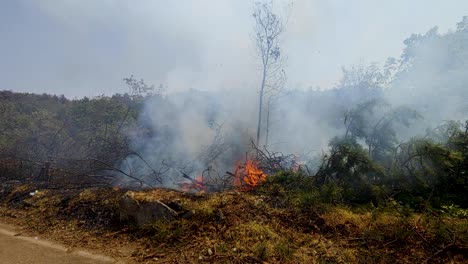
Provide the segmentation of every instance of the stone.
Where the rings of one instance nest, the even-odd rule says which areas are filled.
[[[143,225],[161,220],[166,220],[170,221],[177,217],[177,213],[172,209],[162,202],[158,200],[150,201],[142,201],[140,202],[134,199],[131,195],[126,194],[119,200],[119,205],[120,221],[125,222],[132,222],[139,226],[143,226]]]

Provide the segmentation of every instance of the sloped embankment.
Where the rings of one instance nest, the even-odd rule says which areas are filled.
[[[26,232],[37,232],[71,246],[86,248],[121,258],[126,262],[149,262],[190,263],[206,262],[219,263],[298,263],[330,262],[335,263],[382,263],[398,261],[410,263],[426,261],[444,262],[450,260],[462,262],[466,259],[467,226],[466,219],[431,217],[425,214],[407,214],[398,209],[354,209],[342,207],[299,203],[295,200],[281,194],[271,195],[231,191],[208,194],[193,194],[163,189],[139,191],[128,191],[116,189],[41,190],[31,186],[11,186],[2,190],[0,216],[2,220],[24,227]],[[450,226],[450,231],[445,230],[444,226]]]

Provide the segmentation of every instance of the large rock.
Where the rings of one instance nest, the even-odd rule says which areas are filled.
[[[134,198],[131,194],[131,192],[127,192],[119,201],[120,211],[120,220],[124,222],[132,222],[140,226],[153,222],[160,220],[170,220],[174,219],[178,215],[175,211],[162,202],[158,200],[148,201],[139,201]]]

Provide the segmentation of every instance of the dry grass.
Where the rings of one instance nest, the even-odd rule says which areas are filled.
[[[450,260],[447,254],[433,257],[436,252],[448,244],[444,227],[449,226],[458,233],[466,235],[468,228],[465,219],[444,218],[443,222],[431,216],[413,214],[405,216],[390,208],[357,210],[341,206],[332,206],[325,210],[312,207],[272,206],[271,197],[236,191],[207,194],[191,194],[161,189],[125,193],[140,202],[162,201],[179,212],[190,212],[187,217],[181,217],[171,221],[158,221],[140,228],[127,226],[110,213],[118,211],[117,200],[126,192],[119,190],[106,190],[89,189],[75,192],[57,191],[40,191],[32,196],[24,196],[23,202],[30,205],[21,209],[1,206],[0,219],[24,226],[32,232],[39,232],[65,244],[77,247],[83,247],[125,258],[125,262],[166,263],[320,263],[386,263],[396,261],[406,263],[422,262],[428,259],[442,261]],[[22,187],[1,200],[7,201],[15,195],[27,192],[28,188]],[[451,260],[466,259],[457,254]],[[430,245],[426,245],[422,238],[428,241]],[[121,249],[123,244],[127,245],[125,250]]]

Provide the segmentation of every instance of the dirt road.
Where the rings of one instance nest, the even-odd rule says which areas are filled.
[[[12,227],[6,225],[0,224],[0,264],[17,264],[28,263],[43,264],[55,263],[59,264],[92,263],[116,263],[116,261],[111,258],[105,256],[93,254],[85,251],[74,251],[70,252],[67,248],[61,245],[42,240],[35,237],[28,237],[19,235]]]

